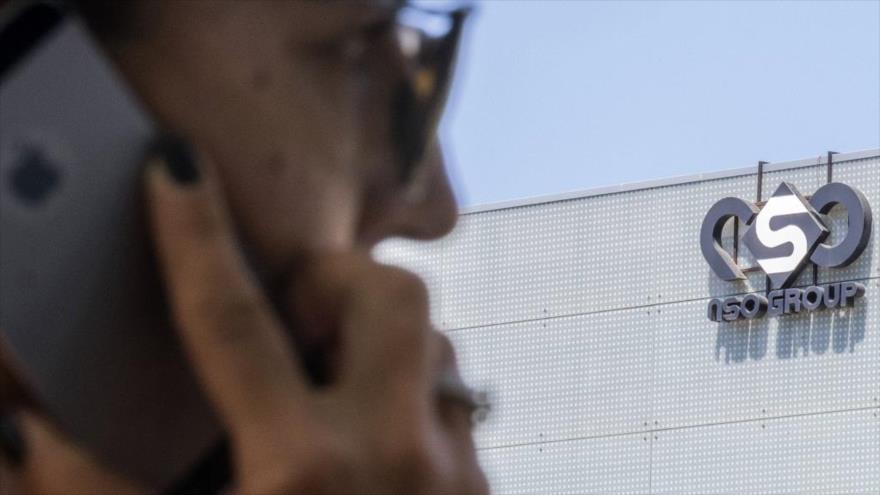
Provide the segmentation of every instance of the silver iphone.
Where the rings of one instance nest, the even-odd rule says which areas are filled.
[[[25,56],[0,76],[0,289],[0,331],[24,377],[67,433],[109,466],[140,481],[162,486],[178,478],[221,437],[221,432],[170,327],[148,233],[142,199],[141,169],[147,147],[157,128],[76,16],[66,14],[59,25],[30,48]]]

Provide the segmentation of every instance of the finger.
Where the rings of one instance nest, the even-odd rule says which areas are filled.
[[[435,396],[434,397],[439,409],[443,412],[453,410],[470,419],[473,414],[482,406],[478,398],[478,393],[466,385],[460,374],[458,367],[454,349],[451,342],[447,336],[437,331],[432,331],[430,351]]]
[[[350,306],[342,326],[346,345],[343,360],[344,365],[350,373],[349,378],[361,388],[370,377],[377,377],[382,388],[400,386],[403,393],[415,386],[426,391],[430,389],[429,376],[428,337],[430,328],[427,290],[423,283],[416,275],[401,269],[376,265],[361,279],[361,288],[352,294]]]
[[[23,408],[16,413],[15,420],[25,446],[25,457],[18,471],[22,476],[19,480],[24,491],[14,493],[71,493],[71,478],[76,480],[77,493],[111,493],[120,495],[145,493],[144,487],[111,471],[88,452],[77,445],[45,416]],[[0,483],[0,493],[4,492]]]
[[[196,165],[194,155],[184,144],[172,141],[164,147],[164,157],[152,159],[147,168],[147,182],[152,224],[157,249],[171,303],[174,320],[201,382],[224,422],[233,432],[274,427],[282,417],[287,429],[296,424],[296,412],[303,412],[308,389],[297,368],[282,328],[240,254],[228,215],[223,206],[220,189],[211,164],[203,161]]]
[[[429,330],[427,293],[423,283],[416,275],[401,269],[379,264],[365,254],[335,254],[306,262],[295,283],[292,297],[296,311],[312,322],[325,322],[322,326],[336,328],[341,346],[337,369],[337,383],[354,390],[365,400],[388,399],[388,395],[413,396],[416,388],[427,398],[429,390],[429,363],[427,351],[427,339]]]
[[[477,495],[489,493],[486,479],[479,465],[472,433],[474,413],[486,405],[477,398],[478,394],[465,384],[459,373],[453,346],[447,336],[435,331],[431,336],[431,359],[435,374],[437,423],[435,444],[437,448],[438,470],[442,472],[440,479],[445,487],[438,491],[445,493],[456,493]]]

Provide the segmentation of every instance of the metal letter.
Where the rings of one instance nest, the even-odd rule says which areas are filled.
[[[734,216],[745,224],[749,224],[757,213],[757,207],[739,198],[728,197],[719,201],[712,206],[703,221],[700,236],[701,250],[705,259],[718,277],[726,281],[741,280],[746,279],[745,275],[732,258],[721,246],[721,236],[725,222]]]
[[[863,252],[869,241],[872,229],[872,214],[870,206],[865,197],[860,191],[841,183],[829,183],[818,189],[810,200],[810,204],[820,213],[827,214],[835,205],[840,204],[846,209],[848,230],[847,237],[835,245],[819,244],[810,259],[819,266],[828,267],[841,267],[852,263]]]
[[[821,287],[817,286],[812,286],[805,289],[803,293],[803,299],[802,303],[804,308],[811,311],[821,308],[823,306],[825,290]]]
[[[769,303],[768,310],[768,314],[772,316],[777,316],[783,314],[784,310],[784,290],[773,290],[768,293],[768,299]]]
[[[851,306],[854,305],[856,299],[863,296],[865,292],[865,286],[856,282],[845,282],[841,284],[841,307]]]
[[[783,182],[756,217],[754,224],[744,233],[743,242],[755,257],[757,262],[770,279],[772,288],[786,288],[792,284],[819,243],[825,239],[829,232],[814,209],[793,185]]]
[[[766,313],[768,305],[768,300],[764,296],[757,294],[749,294],[743,297],[741,308],[741,313],[745,318],[750,319],[756,318],[762,316]]]
[[[720,298],[710,299],[708,306],[708,316],[709,320],[717,322],[722,320],[722,305],[723,301]]]
[[[799,289],[786,289],[784,292],[784,313],[796,313],[800,312],[801,308],[801,299],[802,291]]]
[[[727,321],[734,321],[738,319],[740,315],[740,299],[737,297],[730,297],[724,300],[723,309],[723,319]]]

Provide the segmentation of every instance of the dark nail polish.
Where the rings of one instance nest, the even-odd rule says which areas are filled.
[[[25,444],[19,424],[15,417],[9,414],[0,417],[0,450],[8,461],[14,465],[20,465],[24,460],[26,452]]]
[[[180,184],[188,185],[195,183],[200,179],[200,175],[197,164],[197,157],[195,151],[184,139],[171,135],[167,135],[158,139],[154,146],[154,152],[163,158],[171,177]]]

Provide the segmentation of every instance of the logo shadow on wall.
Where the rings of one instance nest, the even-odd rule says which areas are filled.
[[[715,359],[726,364],[743,362],[748,360],[757,361],[763,359],[767,354],[771,336],[775,337],[771,351],[776,359],[790,359],[824,355],[830,353],[840,354],[856,352],[858,345],[864,341],[867,324],[867,315],[871,302],[871,298],[861,298],[853,307],[783,316],[773,319],[768,318],[736,321],[717,325],[715,344]],[[872,238],[861,258],[869,266],[873,266],[874,246],[877,240]],[[748,281],[736,281],[734,290],[743,294],[754,290]],[[870,288],[880,291],[880,280],[875,279],[867,282]],[[713,296],[723,296],[723,291],[719,288]],[[711,272],[707,275],[711,280],[714,276]]]
[[[770,351],[775,359],[792,359],[833,354],[854,353],[865,337],[868,301],[862,301],[854,307],[837,311],[815,312],[775,319],[747,320],[718,326],[715,341],[715,359],[726,364],[742,363],[749,360],[759,361],[765,358]],[[771,333],[775,338],[771,348]]]

